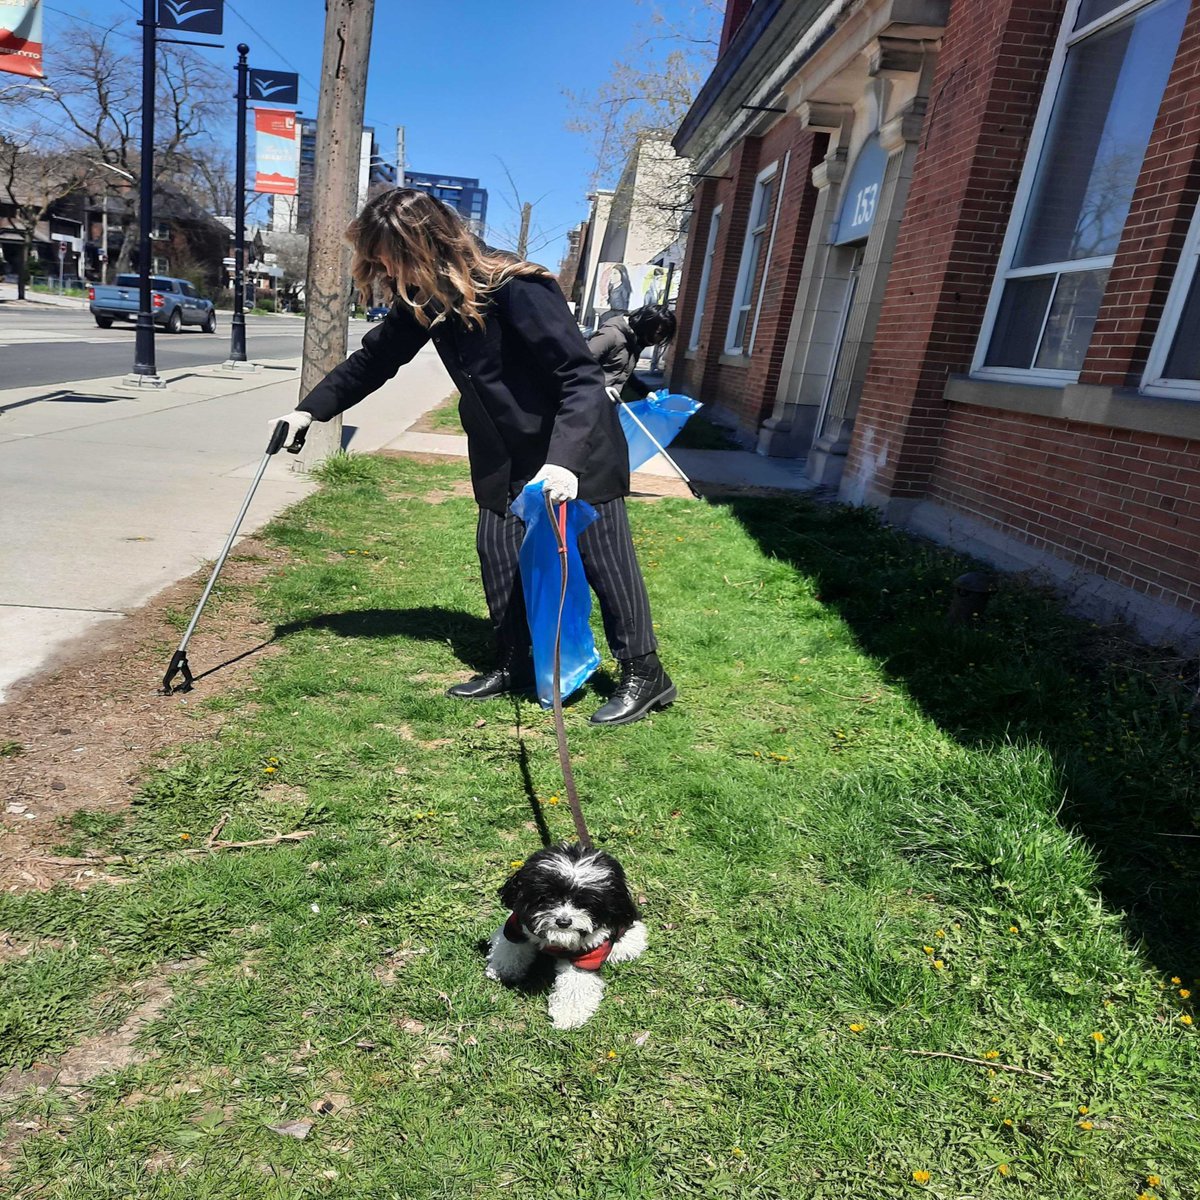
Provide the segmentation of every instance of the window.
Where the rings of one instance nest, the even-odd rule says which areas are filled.
[[[754,287],[766,248],[774,195],[776,165],[772,164],[758,176],[739,270],[725,351],[732,354],[749,353],[751,348],[745,345],[750,327],[755,293]]]
[[[1200,400],[1200,269],[1200,205],[1197,205],[1143,377],[1143,389],[1150,393]]]
[[[1083,362],[1188,9],[1188,0],[1072,0],[1046,88],[983,330],[975,370],[983,375],[1062,382],[1076,378]]]
[[[693,323],[688,348],[694,350],[699,346],[702,322],[707,296],[722,211],[722,206],[717,206],[712,212],[704,255]]]

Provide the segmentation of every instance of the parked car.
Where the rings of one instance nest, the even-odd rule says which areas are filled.
[[[200,297],[191,283],[184,279],[155,276],[151,278],[153,321],[171,333],[179,333],[185,324],[199,325],[206,333],[217,333],[216,312],[211,301]],[[139,310],[139,277],[134,274],[118,275],[113,285],[94,285],[89,288],[90,310],[99,328],[110,328],[115,320],[136,321]]]
[[[389,306],[383,305],[376,305],[368,308],[366,312],[366,321],[372,322],[386,318],[389,312]]]

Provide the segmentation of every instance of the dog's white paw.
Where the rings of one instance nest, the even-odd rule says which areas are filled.
[[[614,944],[608,960],[611,964],[630,961],[640,956],[647,949],[648,937],[644,922],[638,921],[631,925],[625,932]]]
[[[559,965],[554,986],[549,997],[549,1014],[554,1027],[560,1029],[571,1029],[579,1027],[586,1023],[599,1007],[605,988],[604,982],[596,973],[579,970],[566,962]]]

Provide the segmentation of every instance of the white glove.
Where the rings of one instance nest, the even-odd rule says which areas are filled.
[[[551,464],[545,464],[529,483],[543,482],[544,492],[554,504],[576,499],[578,492],[578,477],[567,469]]]
[[[297,410],[280,417],[269,420],[269,428],[273,431],[278,424],[285,423],[288,427],[288,431],[284,441],[284,445],[290,445],[299,432],[306,429],[311,425],[313,419],[310,413]]]

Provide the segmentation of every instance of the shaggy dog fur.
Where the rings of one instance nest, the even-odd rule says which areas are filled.
[[[555,1028],[568,1029],[582,1026],[596,1011],[606,988],[598,970],[604,962],[620,963],[640,956],[648,939],[619,862],[605,853],[566,843],[536,852],[507,880],[499,895],[513,915],[490,937],[487,976],[510,985],[523,980],[541,953],[554,956],[556,972],[548,1009]]]

